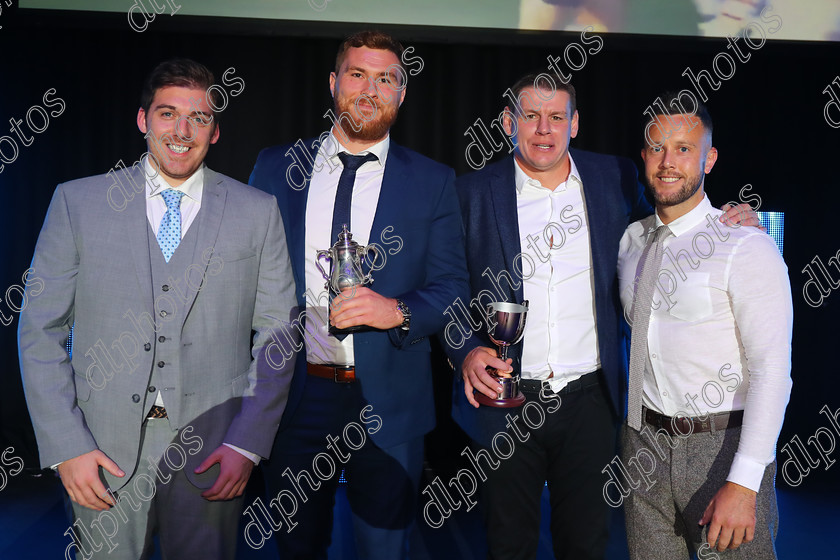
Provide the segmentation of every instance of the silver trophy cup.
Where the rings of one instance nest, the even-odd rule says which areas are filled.
[[[371,269],[366,275],[362,269],[362,264],[367,260],[367,256],[372,253],[373,257],[370,262],[375,262],[380,255],[374,244],[363,246],[352,240],[352,235],[344,224],[336,242],[329,250],[317,250],[315,264],[326,281],[325,287],[329,292],[331,300],[339,295],[345,289],[352,289],[358,286],[368,287],[373,281]],[[361,325],[339,330],[331,325],[328,331],[332,334],[347,334],[371,328]],[[321,258],[329,261],[330,271],[328,275],[321,263]]]
[[[498,346],[499,358],[504,362],[507,358],[507,351],[510,346],[521,341],[524,331],[528,309],[528,301],[526,300],[521,304],[502,302],[494,302],[487,305],[487,322],[489,338]],[[488,371],[503,387],[495,399],[488,397],[480,392],[476,392],[475,399],[483,405],[503,408],[521,406],[526,399],[519,390],[520,375],[515,371],[508,377],[498,375],[496,370],[488,367]]]

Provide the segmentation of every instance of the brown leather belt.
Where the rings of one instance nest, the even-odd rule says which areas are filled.
[[[355,370],[355,366],[350,366],[328,365],[307,363],[307,373],[310,375],[331,380],[337,383],[351,383],[356,381]]]
[[[154,405],[148,413],[147,418],[167,418],[168,416],[167,412],[165,408],[161,406]]]
[[[643,417],[646,422],[656,428],[665,430],[669,435],[685,437],[693,433],[702,433],[712,431],[712,425],[717,430],[724,430],[728,428],[742,426],[743,410],[733,411],[707,415],[705,419],[698,417],[668,417],[643,407]]]

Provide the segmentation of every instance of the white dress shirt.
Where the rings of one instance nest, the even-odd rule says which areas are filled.
[[[570,155],[570,172],[567,180],[552,190],[526,174],[515,160],[515,183],[517,191],[517,210],[522,258],[523,293],[529,307],[523,339],[522,378],[548,380],[553,391],[559,391],[571,381],[600,368],[600,362],[596,326],[591,248],[582,181]],[[535,264],[531,277],[530,263]]]
[[[787,268],[772,238],[753,227],[730,228],[717,221],[721,213],[705,197],[698,206],[667,225],[673,234],[664,239],[664,256],[654,294],[648,334],[648,362],[644,373],[643,405],[666,416],[681,415],[695,417],[711,413],[744,410],[741,439],[727,479],[758,492],[765,467],[775,459],[775,449],[791,387],[790,362],[792,323],[792,304]],[[647,238],[646,226],[659,227],[662,223],[657,215],[629,225],[620,243],[618,267],[620,294],[626,317],[630,317],[637,269]]]
[[[316,251],[327,250],[337,241],[330,238],[336,193],[343,166],[337,154],[346,151],[331,132],[320,147],[315,159],[315,168],[310,182],[307,199],[305,221],[305,293],[306,309],[305,334],[307,361],[311,363],[349,365],[354,365],[353,336],[349,334],[341,341],[329,334],[329,306],[330,298],[325,279],[315,264]],[[390,141],[387,137],[381,141],[356,155],[371,153],[377,156],[378,161],[366,162],[357,169],[352,196],[350,232],[354,241],[362,245],[381,240],[369,240],[381,188]],[[321,264],[329,275],[329,261],[322,259]]]

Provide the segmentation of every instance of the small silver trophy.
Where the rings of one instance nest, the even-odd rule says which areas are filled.
[[[331,299],[339,295],[344,289],[370,285],[373,281],[372,270],[365,274],[362,269],[362,265],[369,253],[373,253],[372,263],[381,255],[374,244],[363,246],[352,240],[352,234],[347,230],[347,225],[343,224],[342,229],[335,244],[329,250],[317,250],[315,264],[326,281],[325,287],[329,292]],[[330,326],[329,330],[330,334],[346,334],[370,329],[370,327],[360,325],[342,329]],[[324,258],[330,261],[330,274],[326,272],[319,261]]]
[[[499,348],[499,358],[504,362],[507,358],[508,347],[521,341],[524,331],[529,301],[525,300],[522,304],[503,302],[494,302],[487,305],[487,324],[489,337]],[[475,393],[476,400],[481,404],[488,406],[505,408],[521,406],[525,402],[525,398],[519,390],[520,374],[514,371],[509,378],[498,375],[496,370],[488,366],[487,370],[502,386],[502,390],[494,400],[480,392]]]

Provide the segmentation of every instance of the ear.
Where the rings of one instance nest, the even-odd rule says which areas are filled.
[[[148,128],[146,122],[146,112],[142,107],[138,109],[137,120],[137,125],[139,129],[144,135],[148,132]]]
[[[578,135],[579,121],[579,114],[577,110],[576,109],[571,120],[570,138],[574,138]]]
[[[407,84],[406,85],[406,86],[402,88],[400,95],[400,99],[399,104],[401,106],[406,96]]]
[[[513,122],[514,118],[513,114],[508,106],[506,106],[503,112],[502,121],[502,125],[504,130],[509,136],[513,136],[515,134]]]
[[[214,131],[210,138],[210,144],[215,144],[218,140],[220,136],[220,127],[217,121],[214,125],[215,130]]]
[[[336,74],[335,72],[331,72],[330,75],[329,80],[331,95],[334,99],[335,94]]]
[[[717,160],[718,153],[715,147],[711,147],[707,154],[704,169],[704,173],[707,174],[711,171]]]

